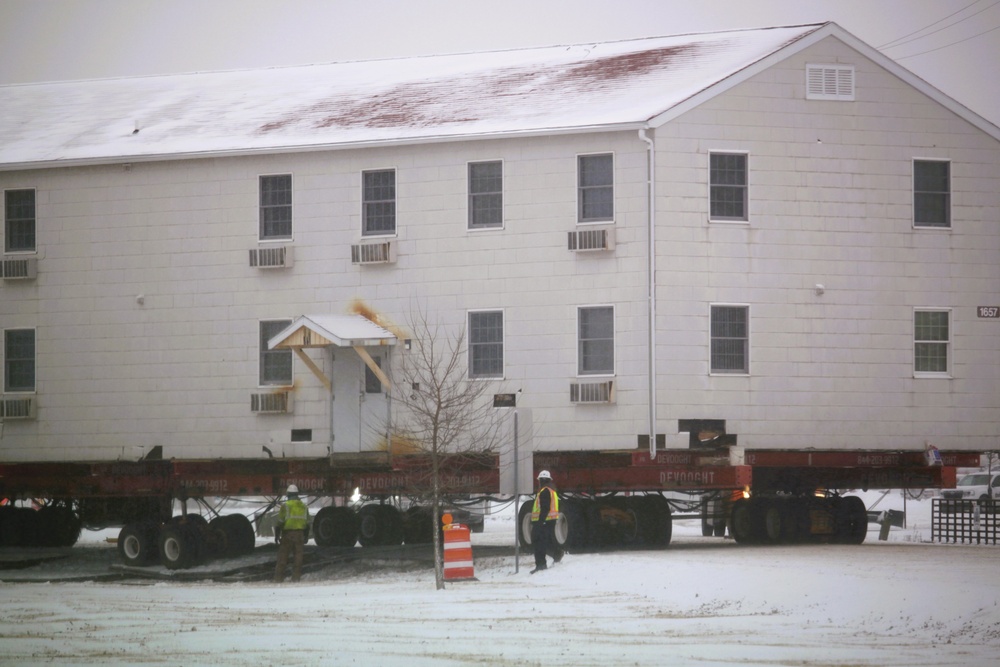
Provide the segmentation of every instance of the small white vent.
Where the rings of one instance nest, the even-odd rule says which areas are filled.
[[[291,246],[274,246],[272,247],[262,247],[249,250],[249,263],[250,267],[265,269],[291,267],[293,263]]]
[[[285,414],[292,413],[292,396],[290,392],[271,392],[263,393],[251,394],[251,411],[256,414]]]
[[[830,100],[851,101],[855,100],[854,66],[809,64],[807,68],[807,99],[816,100]]]
[[[614,248],[614,232],[613,228],[599,228],[595,229],[585,229],[568,232],[568,249],[571,251],[597,251],[610,250]]]
[[[4,279],[20,279],[31,280],[37,278],[37,258],[33,257],[17,257],[13,258],[4,258],[0,264],[0,276]]]
[[[380,241],[382,242],[355,244],[351,246],[351,258],[352,264],[375,264],[394,263],[396,259],[395,244],[391,241]]]
[[[610,381],[583,383],[571,383],[570,388],[570,399],[572,403],[614,403],[613,381]]]
[[[0,400],[0,419],[8,420],[21,419],[34,419],[36,416],[36,400],[32,397],[25,397],[11,398],[5,397]]]

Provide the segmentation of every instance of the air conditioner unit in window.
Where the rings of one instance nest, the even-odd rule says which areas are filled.
[[[256,414],[289,414],[293,412],[293,408],[292,393],[285,391],[273,392],[251,394],[251,411]]]
[[[290,267],[293,265],[292,246],[273,246],[250,249],[249,254],[249,263],[250,267],[265,269]]]
[[[351,246],[351,258],[352,264],[377,264],[394,263],[396,260],[396,247],[394,242],[390,240],[356,244]]]
[[[36,402],[34,397],[3,397],[0,401],[0,419],[8,420],[23,419],[34,419],[36,416]]]
[[[613,380],[606,381],[579,383],[571,383],[570,388],[570,399],[572,403],[614,403],[614,399]]]
[[[33,257],[7,257],[0,260],[0,276],[4,279],[22,279],[31,280],[37,278],[37,258]]]
[[[612,250],[614,247],[614,228],[597,228],[595,229],[585,229],[568,232],[568,249],[572,251],[595,251]]]

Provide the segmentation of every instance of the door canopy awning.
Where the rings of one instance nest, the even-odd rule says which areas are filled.
[[[360,347],[394,345],[398,342],[395,335],[362,315],[352,314],[350,315],[304,315],[297,318],[287,327],[268,341],[268,349],[287,348],[319,348],[331,346],[356,348]]]
[[[361,315],[304,315],[297,318],[287,327],[268,341],[268,349],[291,349],[332,394],[333,390],[332,382],[304,351],[305,348],[350,347],[354,349],[365,364],[388,389],[390,381],[383,371],[366,350],[368,346],[390,346],[396,344],[397,338],[393,333]]]

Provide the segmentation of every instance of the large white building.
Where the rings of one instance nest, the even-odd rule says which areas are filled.
[[[0,327],[3,331],[2,461],[223,457],[320,456],[384,448],[385,389],[354,346],[393,372],[416,311],[451,333],[466,331],[470,376],[517,395],[533,416],[533,446],[545,450],[636,448],[655,430],[667,447],[688,446],[688,431],[722,431],[751,448],[1000,449],[1000,322],[987,307],[1000,306],[1000,130],[832,23],[514,51],[244,71],[0,87],[0,187],[4,195]],[[318,373],[291,350],[271,347],[285,338],[320,345],[302,352]],[[352,314],[376,314],[379,327]]]

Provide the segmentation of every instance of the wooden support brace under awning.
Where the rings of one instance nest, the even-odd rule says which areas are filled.
[[[328,391],[332,391],[332,384],[329,378],[327,378],[323,372],[304,351],[301,346],[290,346],[291,348],[302,361],[321,382]]]
[[[390,393],[391,384],[388,378],[383,371],[375,362],[371,356],[365,348],[360,346],[354,346],[353,348],[366,365],[375,375],[380,381],[386,393]]]

